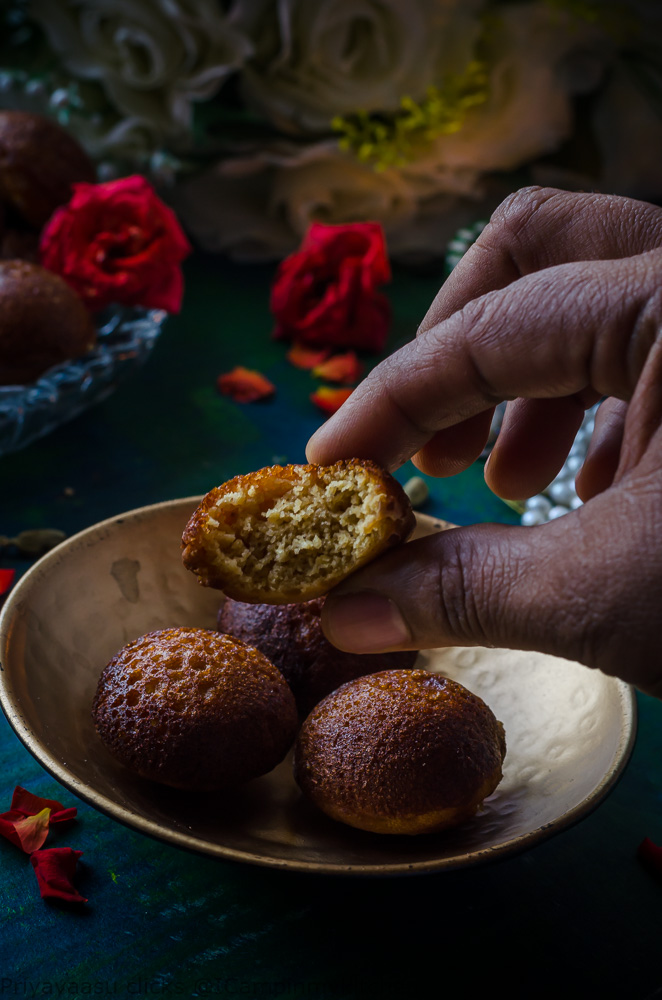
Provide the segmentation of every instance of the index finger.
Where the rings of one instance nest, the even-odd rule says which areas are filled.
[[[489,223],[444,283],[419,327],[419,333],[425,332],[446,319],[473,299],[502,288],[524,276],[555,265],[580,261],[616,259],[639,255],[662,244],[662,211],[657,206],[627,198],[608,195],[567,192],[551,188],[530,187],[519,190],[509,197],[495,210]]]
[[[570,396],[591,387],[600,394],[629,400],[656,329],[655,322],[640,322],[649,306],[656,315],[662,269],[662,250],[623,260],[565,264],[522,277],[506,288],[483,295],[415,339],[372,371],[337,413],[313,435],[307,449],[308,460],[325,464],[343,457],[369,458],[393,470],[422,448],[440,430],[476,416],[502,400],[520,397],[546,399]]]

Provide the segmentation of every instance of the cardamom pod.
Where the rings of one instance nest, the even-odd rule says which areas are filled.
[[[58,529],[29,529],[21,532],[14,538],[10,540],[17,548],[21,556],[34,557],[43,554],[61,543],[66,537],[66,533]]]

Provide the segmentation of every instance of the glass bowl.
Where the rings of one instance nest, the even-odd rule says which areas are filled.
[[[100,313],[97,322],[97,346],[84,357],[54,366],[32,384],[0,386],[0,456],[16,451],[46,434],[108,396],[135,370],[142,365],[152,350],[167,314],[161,310],[144,310],[115,306]]]

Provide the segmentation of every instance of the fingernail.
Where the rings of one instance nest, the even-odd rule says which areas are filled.
[[[400,611],[393,601],[377,593],[362,592],[335,597],[327,600],[324,611],[324,625],[326,634],[333,643],[343,649],[358,653],[378,651],[411,642],[411,634]]]

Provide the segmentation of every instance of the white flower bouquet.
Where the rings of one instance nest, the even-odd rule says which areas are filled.
[[[341,223],[375,219],[383,224],[391,255],[418,259],[441,253],[455,228],[484,214],[512,188],[528,182],[597,189],[655,199],[662,195],[662,5],[656,0],[208,0],[9,0],[0,29],[0,105],[45,102],[98,160],[102,174],[142,171],[158,184],[201,246],[245,258],[279,258],[297,246],[312,220]]]

